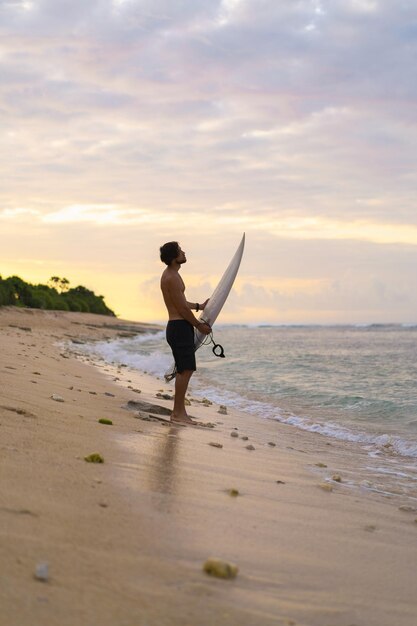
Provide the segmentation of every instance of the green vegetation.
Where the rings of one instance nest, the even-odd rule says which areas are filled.
[[[105,418],[101,418],[97,421],[101,424],[108,425],[113,425],[113,424],[112,420]]]
[[[85,461],[91,463],[104,463],[104,458],[98,453],[93,453],[83,458]]]
[[[59,310],[94,313],[104,315],[115,316],[114,312],[105,305],[104,296],[98,296],[92,291],[82,286],[70,288],[68,279],[52,276],[47,285],[40,284],[34,285],[26,282],[17,276],[12,276],[6,279],[0,277],[0,307],[5,305],[52,310]]]

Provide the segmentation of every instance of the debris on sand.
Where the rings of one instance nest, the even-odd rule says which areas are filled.
[[[333,490],[333,486],[327,483],[322,483],[318,485],[319,488],[323,490],[328,492],[332,492]]]
[[[46,562],[41,562],[36,565],[36,567],[34,575],[35,579],[42,582],[48,582],[49,580],[49,564]]]
[[[65,402],[64,398],[61,396],[57,394],[52,394],[51,397],[51,399],[57,402]]]
[[[104,458],[98,453],[93,453],[83,458],[85,461],[91,463],[104,463]]]
[[[112,420],[105,418],[101,418],[97,421],[101,424],[108,425],[113,425],[113,424]]]
[[[413,506],[407,505],[402,505],[398,507],[400,511],[411,512],[416,512],[417,510],[417,508]]]
[[[175,397],[171,395],[166,393],[162,393],[158,392],[157,394],[156,392],[156,397],[159,398],[167,400],[173,400],[174,398]]]
[[[238,573],[238,567],[235,565],[226,561],[216,558],[210,558],[203,564],[203,570],[209,575],[225,579],[232,579],[236,577]]]

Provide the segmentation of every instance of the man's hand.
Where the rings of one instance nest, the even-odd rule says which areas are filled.
[[[205,335],[206,335],[210,334],[211,330],[211,328],[209,324],[202,322],[200,322],[196,327],[198,331]]]

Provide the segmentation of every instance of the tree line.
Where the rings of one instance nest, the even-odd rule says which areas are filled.
[[[93,313],[111,316],[115,316],[114,312],[105,304],[103,296],[97,294],[83,286],[71,288],[68,279],[54,276],[45,284],[33,284],[26,282],[16,275],[5,279],[0,276],[0,306],[12,305],[22,307],[51,310],[58,310]]]

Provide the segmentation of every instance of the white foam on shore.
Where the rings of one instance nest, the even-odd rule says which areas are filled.
[[[162,374],[170,365],[172,361],[172,357],[168,351],[164,352],[158,350],[154,350],[151,355],[137,351],[143,343],[149,345],[149,341],[154,341],[156,345],[160,344],[165,335],[165,331],[160,331],[156,333],[148,333],[136,336],[132,339],[120,339],[109,341],[102,341],[89,344],[77,345],[77,350],[84,353],[99,356],[109,363],[126,365],[143,372],[146,372],[160,379]]]
[[[219,404],[224,404],[259,417],[274,419],[280,422],[309,432],[316,433],[339,440],[352,442],[369,447],[369,454],[374,454],[382,450],[406,457],[417,458],[417,442],[385,433],[376,434],[348,428],[332,422],[319,423],[307,417],[290,414],[269,403],[248,399],[234,392],[228,391],[205,385],[200,378],[192,380],[191,390]],[[172,358],[168,345],[165,351],[161,351],[161,342],[165,336],[165,331],[139,335],[132,339],[121,339],[99,342],[92,344],[77,345],[77,350],[89,354],[97,355],[112,364],[123,364],[162,379],[164,372],[172,365]],[[141,344],[146,344],[147,348],[142,354],[140,349]]]
[[[372,434],[359,430],[355,431],[331,422],[321,423],[315,422],[308,418],[295,415],[286,415],[276,407],[270,404],[246,399],[232,392],[223,392],[211,387],[198,388],[199,393],[203,393],[207,398],[215,402],[227,405],[246,412],[265,418],[275,419],[281,423],[293,426],[306,431],[320,434],[325,436],[369,446],[374,450],[389,449],[393,453],[405,456],[417,458],[417,442],[408,441],[386,433]]]

